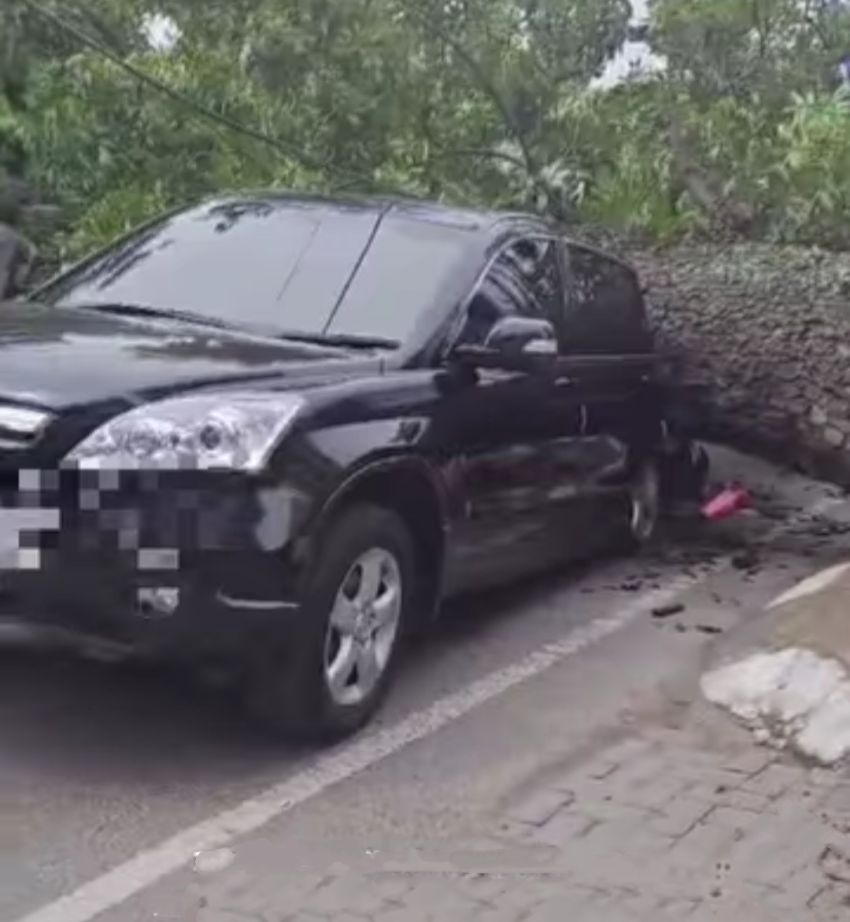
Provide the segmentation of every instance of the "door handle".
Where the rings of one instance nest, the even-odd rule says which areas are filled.
[[[556,379],[554,383],[557,388],[563,388],[572,387],[575,383],[574,379],[567,377],[563,376]]]

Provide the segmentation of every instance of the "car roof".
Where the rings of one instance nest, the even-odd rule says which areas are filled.
[[[463,230],[494,235],[506,227],[531,224],[552,229],[554,225],[547,219],[535,214],[471,207],[455,206],[433,201],[404,196],[352,195],[341,196],[299,193],[282,190],[260,190],[240,191],[213,196],[204,201],[204,205],[224,207],[250,203],[273,206],[302,205],[338,213],[354,210],[390,214],[399,214],[411,219],[448,226]]]
[[[511,231],[530,230],[545,231],[556,234],[570,244],[614,262],[633,273],[635,268],[618,255],[587,241],[572,236],[566,228],[553,219],[528,212],[458,206],[417,198],[413,196],[312,194],[282,189],[250,189],[219,194],[206,199],[203,205],[224,207],[248,203],[274,206],[303,205],[338,213],[354,210],[388,214],[397,213],[411,219],[450,227],[493,239],[508,235]]]

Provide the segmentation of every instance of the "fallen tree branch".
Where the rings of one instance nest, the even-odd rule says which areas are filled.
[[[498,110],[507,129],[522,150],[525,168],[531,177],[536,178],[540,173],[524,131],[516,118],[510,105],[495,82],[491,79],[477,58],[457,39],[450,34],[425,13],[407,8],[404,12],[418,21],[420,25],[434,37],[445,43],[458,57],[472,75],[478,85],[491,100]]]

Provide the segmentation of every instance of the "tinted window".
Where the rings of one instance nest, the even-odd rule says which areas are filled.
[[[318,205],[253,202],[201,207],[188,211],[157,224],[113,250],[86,269],[72,275],[57,288],[57,304],[66,305],[85,303],[129,303],[185,311],[228,322],[316,332],[322,330],[375,225],[377,213],[369,210],[331,211]]]
[[[496,322],[505,317],[519,315],[554,320],[560,312],[561,288],[556,246],[551,240],[524,239],[511,246],[495,261],[472,298],[460,339],[464,344],[483,345]]]
[[[564,346],[569,352],[611,354],[648,351],[652,346],[646,323],[643,300],[636,274],[620,263],[579,247],[569,246],[568,250],[569,278],[569,299],[564,327]]]
[[[204,317],[279,332],[352,334],[402,341],[430,306],[464,252],[466,230],[388,214],[375,234],[380,211],[373,208],[330,208],[322,203],[254,202],[199,207],[164,220],[116,247],[90,265],[70,273],[45,293],[48,301],[64,307],[86,303],[122,303],[189,312]],[[346,288],[359,264],[353,283]]]
[[[389,214],[384,220],[329,328],[331,334],[374,335],[402,342],[412,331],[416,323],[437,299],[440,291],[464,257],[468,234],[465,230],[436,223]]]

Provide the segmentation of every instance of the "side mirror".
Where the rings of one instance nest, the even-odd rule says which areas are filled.
[[[466,364],[512,371],[541,372],[548,370],[554,363],[558,353],[555,329],[551,323],[545,320],[521,317],[507,317],[498,321],[491,330],[483,346],[461,345],[455,351],[455,356]]]

